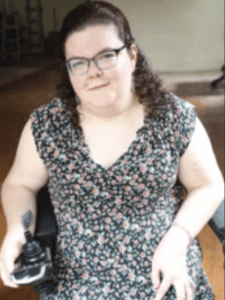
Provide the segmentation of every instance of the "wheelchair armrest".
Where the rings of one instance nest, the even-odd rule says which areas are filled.
[[[34,236],[36,239],[40,241],[43,246],[52,248],[52,244],[57,234],[58,229],[57,228],[57,223],[51,202],[50,201],[50,197],[49,192],[47,186],[45,186],[38,192],[37,197],[37,213],[36,230]]]
[[[223,244],[225,241],[225,199],[218,208],[208,223],[216,235]]]

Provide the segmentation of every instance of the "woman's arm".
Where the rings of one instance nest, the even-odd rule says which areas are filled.
[[[196,237],[202,229],[205,226],[224,199],[224,180],[216,160],[209,137],[204,127],[197,117],[195,130],[191,141],[186,151],[180,160],[178,174],[180,182],[184,185],[187,190],[187,197],[183,203],[176,216],[173,222],[179,224],[186,228],[190,233],[192,237]],[[188,237],[182,229],[173,225],[167,233],[168,236],[176,236],[176,240],[180,236],[179,245],[185,252],[189,241]],[[183,238],[185,234],[187,238]]]
[[[188,230],[192,237],[196,236],[210,219],[224,198],[224,181],[216,160],[209,138],[203,126],[197,117],[195,130],[190,143],[180,160],[178,174],[180,182],[184,185],[187,190],[187,197],[181,206],[174,220],[174,221]],[[186,257],[187,247],[189,243],[189,238],[187,233],[182,228],[175,226],[171,226],[160,242],[154,254],[152,264],[152,281],[155,288],[159,287],[155,300],[161,300],[168,290],[171,285],[174,285],[176,292],[176,296],[178,300],[185,299],[190,300],[194,298],[194,293],[191,287],[195,285],[189,275],[186,263]],[[160,274],[163,273],[163,279],[160,283]]]

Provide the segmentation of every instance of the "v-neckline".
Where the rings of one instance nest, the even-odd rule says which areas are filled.
[[[82,131],[81,132],[81,142],[85,150],[87,160],[93,165],[94,165],[99,168],[104,172],[107,172],[111,170],[122,161],[127,154],[130,153],[136,142],[138,141],[140,133],[143,131],[147,124],[147,120],[146,116],[144,116],[143,123],[143,125],[136,130],[135,138],[134,139],[131,143],[126,151],[108,167],[105,167],[98,163],[94,161],[90,154],[90,150],[88,145],[85,140],[85,137]]]

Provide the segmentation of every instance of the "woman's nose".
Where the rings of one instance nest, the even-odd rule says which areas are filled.
[[[97,65],[93,60],[92,61],[91,60],[89,64],[88,75],[90,75],[92,76],[98,74],[102,74],[103,72]]]

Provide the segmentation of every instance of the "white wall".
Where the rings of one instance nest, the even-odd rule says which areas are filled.
[[[130,23],[133,34],[138,44],[149,59],[154,70],[159,71],[178,71],[220,69],[224,61],[224,4],[223,0],[125,0],[111,0],[110,2],[118,7],[125,13]],[[43,17],[43,23],[46,37],[49,31],[53,31],[53,7],[56,8],[57,14],[58,28],[60,28],[63,17],[76,5],[86,0],[42,0],[42,4],[44,8]],[[25,16],[25,0],[6,0],[11,2],[17,10],[21,11],[21,15]],[[31,2],[36,0],[30,0]]]
[[[139,45],[150,59],[153,69],[161,71],[203,70],[220,68],[224,62],[224,36],[223,29],[224,7],[223,0],[127,0],[113,0],[113,3],[122,9],[127,16],[130,22],[133,33]]]

